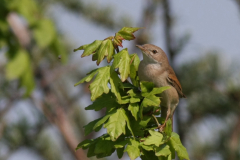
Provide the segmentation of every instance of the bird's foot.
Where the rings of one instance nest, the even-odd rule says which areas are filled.
[[[165,122],[163,125],[160,125],[156,128],[160,131],[158,132],[163,132],[164,128],[165,130],[166,124]]]

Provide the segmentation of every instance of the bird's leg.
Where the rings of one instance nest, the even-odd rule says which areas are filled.
[[[167,110],[167,115],[165,120],[163,124],[158,127],[159,128],[159,132],[162,132],[166,125],[166,123],[169,118],[171,111],[170,113],[170,109]]]

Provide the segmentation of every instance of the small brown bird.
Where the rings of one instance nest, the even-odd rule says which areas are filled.
[[[138,70],[138,74],[140,81],[146,81],[153,82],[156,87],[171,86],[171,88],[161,93],[161,117],[165,118],[165,123],[160,126],[159,127],[162,132],[165,127],[166,123],[168,119],[173,117],[173,114],[179,102],[179,98],[185,98],[185,96],[182,91],[181,85],[176,76],[174,71],[170,65],[167,57],[164,51],[160,48],[154,45],[150,44],[145,44],[143,45],[135,45],[139,48],[140,48],[143,54],[143,60],[140,62]]]

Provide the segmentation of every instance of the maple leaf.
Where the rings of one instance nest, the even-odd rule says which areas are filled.
[[[127,49],[124,49],[119,52],[119,53],[114,56],[114,60],[112,65],[111,68],[111,72],[115,71],[116,68],[119,68],[119,71],[121,78],[122,83],[124,81],[128,78],[128,76],[130,73],[130,60],[131,60],[128,53]]]
[[[108,84],[107,86],[110,76],[110,68],[109,66],[105,66],[94,70],[87,74],[88,76],[85,77],[73,86],[76,86],[84,82],[89,82],[97,73],[97,75],[93,82],[89,86],[91,94],[91,100],[93,101],[104,93],[108,94],[107,93],[109,92]]]

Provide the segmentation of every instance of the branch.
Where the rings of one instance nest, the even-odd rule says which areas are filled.
[[[21,45],[21,46],[26,47],[29,45],[31,40],[30,35],[27,28],[23,23],[19,16],[15,13],[12,12],[7,16],[7,20],[13,31],[13,32],[16,36],[18,40]]]

